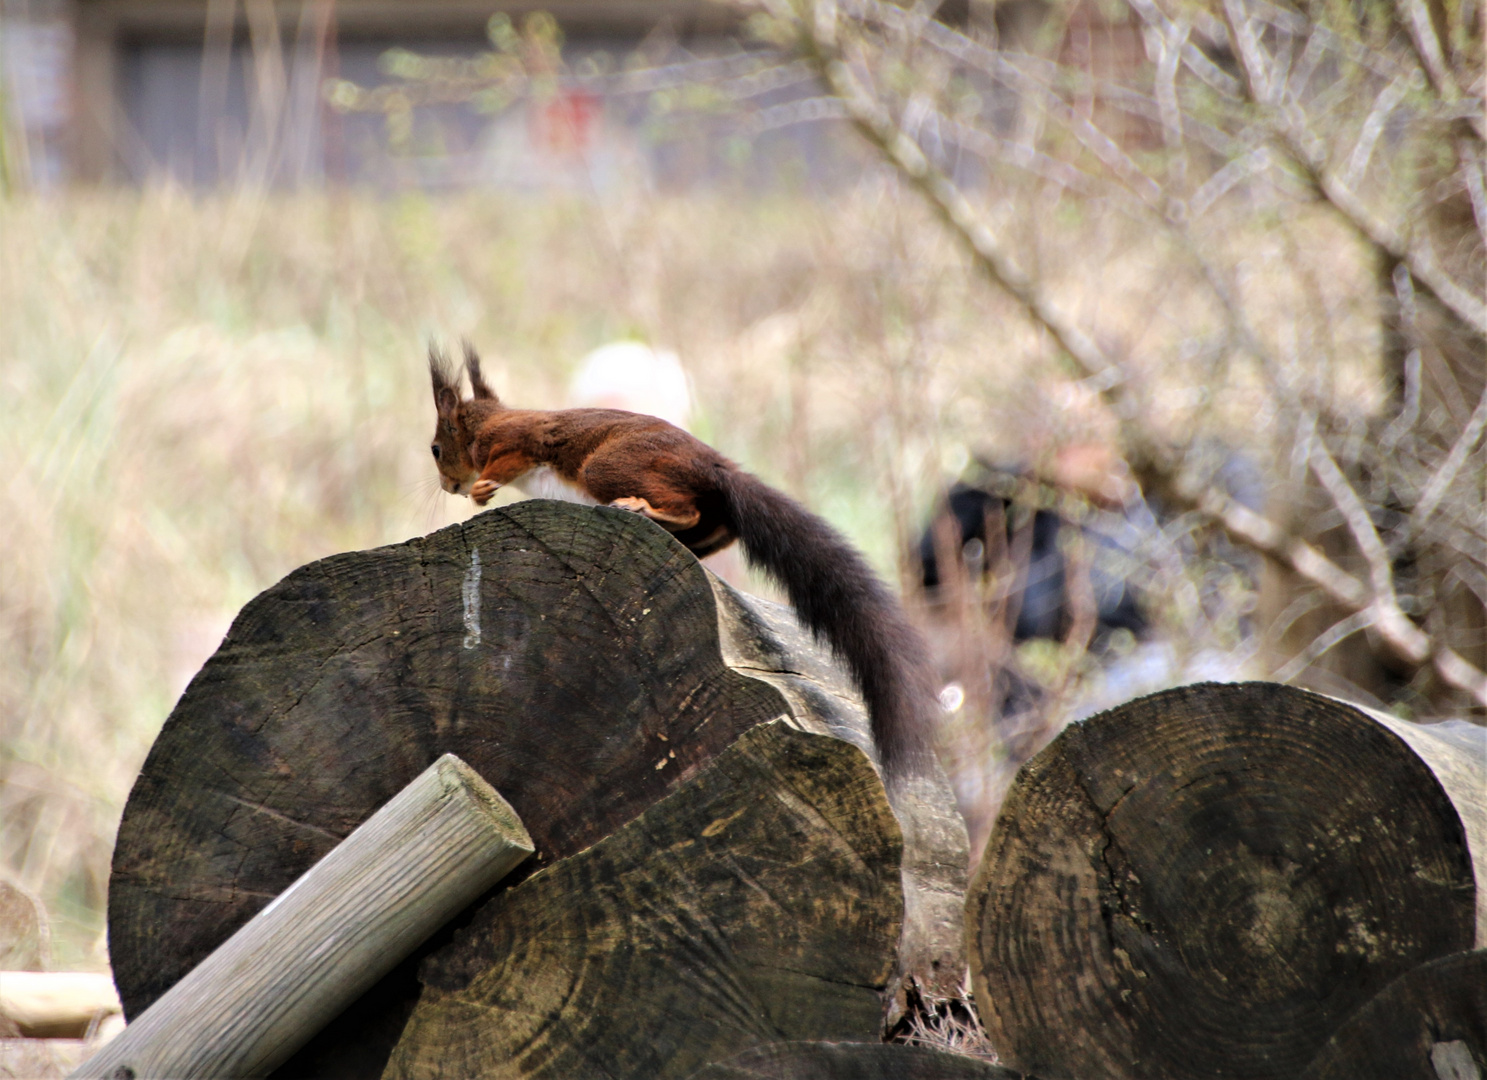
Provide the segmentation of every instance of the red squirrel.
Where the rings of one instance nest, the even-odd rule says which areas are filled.
[[[783,493],[776,491],[688,433],[659,418],[619,410],[586,408],[546,411],[514,409],[502,404],[483,378],[478,355],[467,342],[464,365],[474,397],[461,399],[458,370],[437,349],[430,348],[429,364],[438,422],[431,448],[443,489],[485,506],[500,487],[514,483],[528,493],[626,509],[654,521],[700,558],[741,540],[748,560],[781,584],[803,622],[843,660],[864,696],[885,776],[893,782],[924,771],[931,760],[930,738],[936,702],[929,677],[925,646],[889,590],[837,530]]]

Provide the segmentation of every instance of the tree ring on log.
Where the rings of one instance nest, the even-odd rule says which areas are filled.
[[[673,1080],[758,1043],[800,1038],[877,1039],[882,991],[893,969],[903,909],[900,882],[902,838],[878,777],[861,750],[836,739],[802,732],[776,722],[752,728],[690,781],[608,837],[491,898],[449,944],[426,958],[419,972],[425,989],[383,1075],[391,1080],[578,1080],[611,1076]]]
[[[1300,1080],[1467,1080],[1487,1076],[1487,949],[1453,955],[1418,966],[1392,983],[1348,1019],[1327,1042]]]
[[[1298,1075],[1341,1022],[1388,983],[1421,962],[1469,948],[1474,940],[1475,885],[1462,823],[1440,783],[1417,755],[1385,727],[1345,704],[1283,685],[1197,685],[1152,695],[1070,727],[1020,771],[993,831],[967,907],[975,995],[991,1041],[1012,1068],[1053,1076],[1290,1078]]]

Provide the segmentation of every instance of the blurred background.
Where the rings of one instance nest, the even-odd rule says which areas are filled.
[[[503,398],[533,408],[604,401],[668,415],[843,528],[902,593],[933,645],[944,709],[940,745],[979,853],[1011,773],[1066,723],[1149,690],[1202,679],[1278,678],[1415,718],[1483,717],[1487,701],[1487,353],[1484,349],[1483,16],[1480,0],[839,0],[552,2],[457,0],[0,0],[0,879],[38,903],[50,926],[47,966],[104,967],[103,911],[113,834],[136,771],[175,700],[246,600],[307,560],[418,536],[471,512],[439,491],[428,461],[427,343],[472,340]],[[726,555],[716,569],[748,590],[770,593]]]

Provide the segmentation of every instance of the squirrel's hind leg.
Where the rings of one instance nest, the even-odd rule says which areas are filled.
[[[701,517],[695,506],[686,510],[670,511],[656,508],[645,498],[630,496],[614,499],[607,505],[641,514],[656,522],[669,531],[676,532],[696,526]]]

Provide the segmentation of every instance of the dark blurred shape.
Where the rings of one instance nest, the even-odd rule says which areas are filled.
[[[1090,550],[1089,583],[1094,596],[1097,638],[1117,628],[1140,634],[1148,624],[1129,573],[1139,560],[1128,537],[1114,535],[1091,524],[1071,523],[1051,509],[1018,507],[1013,498],[985,488],[958,483],[951,488],[939,515],[923,532],[917,549],[923,587],[933,596],[941,585],[940,551],[958,552],[967,580],[978,581],[1012,570],[1021,578],[1007,599],[1017,607],[1011,633],[1014,641],[1041,638],[1063,640],[1073,623],[1066,556],[1060,539],[1074,531],[1087,542]],[[1019,529],[1031,530],[1023,542],[1026,548],[1025,568],[1006,567],[1016,549]],[[1016,484],[1016,473],[1007,469],[997,487],[1004,492]]]

